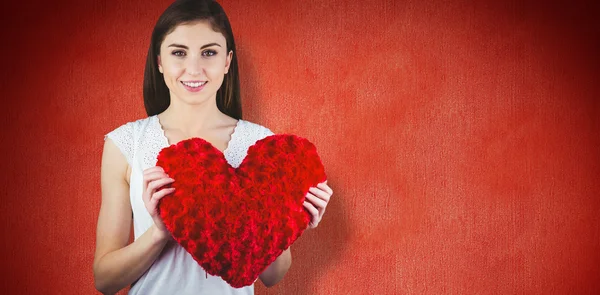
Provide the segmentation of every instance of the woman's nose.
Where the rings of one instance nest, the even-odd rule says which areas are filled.
[[[190,75],[200,75],[203,71],[203,65],[201,59],[196,57],[192,57],[187,59],[186,69],[187,71]]]

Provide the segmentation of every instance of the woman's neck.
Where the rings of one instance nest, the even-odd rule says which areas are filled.
[[[194,105],[184,103],[179,100],[172,100],[170,105],[165,111],[158,115],[160,121],[163,129],[170,129],[179,130],[185,134],[194,134],[213,128],[217,126],[223,125],[226,116],[217,108],[215,99],[209,99],[203,103]]]

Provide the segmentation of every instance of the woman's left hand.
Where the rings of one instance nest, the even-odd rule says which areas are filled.
[[[311,187],[308,192],[306,196],[306,200],[304,202],[304,206],[312,216],[308,226],[308,228],[313,228],[317,227],[322,218],[325,211],[327,205],[333,193],[332,189],[327,185],[327,181],[318,184],[317,187]]]

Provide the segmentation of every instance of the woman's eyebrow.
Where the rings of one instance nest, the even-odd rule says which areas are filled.
[[[176,47],[178,48],[189,49],[188,47],[184,45],[178,44],[172,43],[174,44],[171,44],[167,47]]]
[[[171,44],[167,47],[174,47],[186,49],[186,50],[190,48],[189,47],[185,45],[178,44],[172,43],[174,44]],[[200,49],[203,49],[207,47],[213,46],[217,46],[221,47],[221,45],[217,43],[211,43],[203,45]]]
[[[201,49],[203,49],[207,47],[213,46],[217,46],[221,47],[221,45],[217,43],[208,43],[210,44],[206,44],[201,47]]]

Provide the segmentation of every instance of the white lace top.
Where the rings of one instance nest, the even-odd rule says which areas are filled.
[[[232,287],[219,277],[207,274],[184,248],[173,241],[167,244],[162,252],[151,267],[132,285],[129,294],[157,295],[161,294],[177,294],[181,295],[192,294],[208,294],[249,295],[254,293],[254,285],[237,289]],[[122,152],[131,167],[130,188],[130,201],[133,213],[134,234],[136,240],[152,226],[153,222],[142,201],[143,171],[148,168],[155,166],[157,156],[161,149],[169,145],[157,115],[127,123],[106,134],[105,139],[110,138]],[[234,130],[227,148],[223,154],[230,165],[237,168],[245,157],[249,147],[259,140],[273,134],[268,128],[245,120],[239,120]]]

